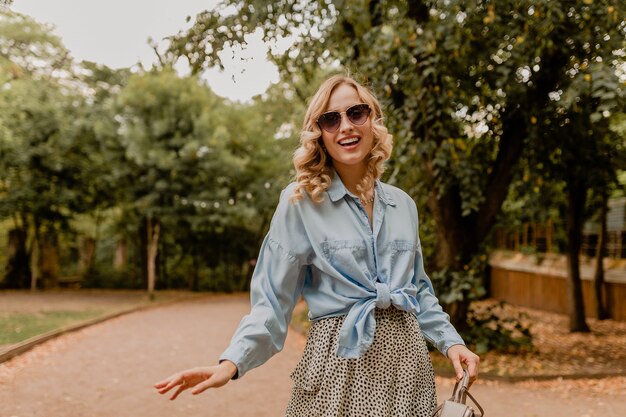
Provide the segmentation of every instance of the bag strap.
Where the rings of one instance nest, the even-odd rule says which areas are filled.
[[[469,396],[472,401],[476,407],[477,407],[480,412],[480,416],[477,417],[483,417],[484,415],[484,411],[483,409],[473,396],[468,392],[470,391],[466,391],[467,396]]]
[[[469,375],[468,371],[464,369],[464,374],[462,379],[456,383],[454,387],[452,396],[449,400],[457,403],[466,404],[467,395],[469,397],[480,412],[480,415],[476,417],[484,417],[484,411],[480,404],[476,400],[469,392]],[[434,417],[439,415],[444,403],[437,406],[432,415]]]
[[[463,372],[463,376],[460,381],[456,382],[454,387],[452,397],[449,399],[452,401],[464,404],[466,403],[466,395],[468,391],[469,387],[469,375],[468,371],[464,369]]]

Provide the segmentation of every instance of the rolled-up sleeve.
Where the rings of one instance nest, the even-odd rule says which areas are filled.
[[[441,353],[447,356],[447,351],[451,346],[459,344],[464,345],[464,341],[451,323],[448,314],[444,312],[437,298],[434,293],[432,282],[425,272],[423,263],[423,259],[420,241],[418,236],[414,268],[414,283],[417,288],[417,293],[416,298],[419,305],[419,312],[417,316],[418,321],[423,334],[427,340],[431,342]]]
[[[304,232],[297,205],[289,202],[290,193],[285,190],[281,195],[280,201],[271,223],[270,229],[262,244],[256,266],[252,277],[250,293],[251,301],[251,311],[241,321],[228,347],[220,357],[220,362],[224,360],[232,361],[237,367],[238,372],[235,378],[241,377],[250,370],[261,365],[283,348],[293,309],[301,293],[307,269],[307,260],[309,248],[307,236]]]

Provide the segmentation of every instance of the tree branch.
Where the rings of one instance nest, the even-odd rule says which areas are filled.
[[[529,114],[529,111],[518,111],[512,108],[509,114],[505,114],[503,126],[503,132],[493,170],[489,176],[485,190],[485,200],[473,218],[474,229],[473,234],[476,241],[480,242],[487,236],[496,219],[507,196],[509,187],[514,177],[515,169],[523,153],[525,139],[529,133],[528,120],[524,120],[524,114]],[[530,110],[537,109],[537,115],[540,109],[544,108],[549,99],[548,93],[556,89],[561,73],[557,68],[564,68],[567,62],[567,55],[560,50],[554,50],[551,54],[542,59],[545,68],[551,68],[551,71],[541,71],[533,81],[536,87],[527,89],[523,96],[509,101],[513,103],[529,103]]]
[[[408,9],[407,16],[409,17],[418,23],[426,23],[429,19],[429,6],[422,1],[408,1]]]

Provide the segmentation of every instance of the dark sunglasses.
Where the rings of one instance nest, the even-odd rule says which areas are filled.
[[[368,104],[357,104],[350,107],[344,112],[333,111],[324,113],[317,119],[318,126],[329,133],[334,133],[340,127],[342,119],[342,114],[345,113],[349,121],[354,125],[362,125],[366,122],[372,110]]]

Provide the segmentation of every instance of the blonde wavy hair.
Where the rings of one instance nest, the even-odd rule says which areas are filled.
[[[322,143],[322,133],[317,123],[317,119],[326,111],[332,92],[339,86],[345,84],[354,87],[362,102],[368,104],[372,110],[370,117],[374,141],[372,148],[367,157],[368,163],[366,174],[357,186],[357,191],[360,197],[365,200],[367,191],[372,189],[376,180],[380,178],[384,171],[384,163],[389,159],[392,149],[392,137],[383,123],[383,113],[379,102],[371,91],[350,77],[342,75],[335,75],[325,81],[319,88],[311,100],[305,115],[302,130],[300,136],[300,143],[294,154],[293,161],[296,172],[296,186],[294,194],[291,199],[292,202],[300,201],[306,192],[313,202],[320,203],[324,198],[324,193],[331,184],[333,172],[332,160],[325,150]]]

